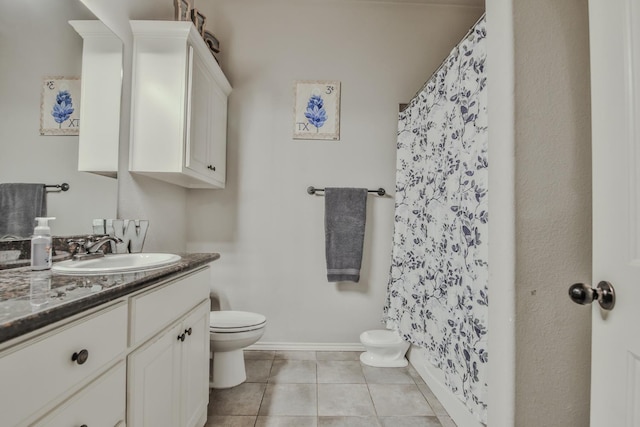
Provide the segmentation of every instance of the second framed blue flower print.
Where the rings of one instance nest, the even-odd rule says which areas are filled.
[[[293,139],[307,139],[340,140],[340,81],[295,81],[294,86],[294,126]]]

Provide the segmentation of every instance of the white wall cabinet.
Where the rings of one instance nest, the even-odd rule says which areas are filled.
[[[209,270],[205,268],[132,295],[123,297],[91,312],[57,324],[18,341],[2,344],[0,357],[0,424],[10,426],[69,426],[73,425],[106,426],[202,427],[206,423],[208,399],[209,341]],[[138,330],[137,339],[132,339],[134,330]],[[169,306],[176,307],[172,310],[163,310]],[[149,310],[154,304],[155,311]]]
[[[224,188],[226,179],[227,98],[231,90],[230,84],[192,23],[175,21],[130,21],[134,37],[130,155],[129,171],[190,188]]]
[[[83,37],[82,73],[81,80],[81,109],[80,113],[81,121],[78,151],[78,170],[117,178],[118,165],[122,71],[122,42],[105,24],[97,20],[69,21],[70,25]]]

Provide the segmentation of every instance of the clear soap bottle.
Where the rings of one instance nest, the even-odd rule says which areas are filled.
[[[46,270],[51,268],[52,264],[52,240],[51,233],[48,221],[56,219],[53,217],[37,217],[36,220],[38,224],[35,228],[31,241],[31,270]]]

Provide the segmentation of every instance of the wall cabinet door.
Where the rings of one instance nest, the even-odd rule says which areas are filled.
[[[226,124],[227,96],[219,89],[214,76],[204,59],[190,46],[190,59],[189,106],[187,114],[188,130],[186,148],[186,167],[208,179],[213,179],[224,186],[225,180],[226,148]]]

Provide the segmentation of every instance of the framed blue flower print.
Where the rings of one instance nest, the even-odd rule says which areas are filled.
[[[294,126],[293,139],[307,139],[340,140],[340,81],[295,81],[294,86]]]
[[[41,112],[40,135],[78,135],[80,124],[80,96],[81,90],[80,79],[76,77],[45,77],[43,81],[41,103]]]

